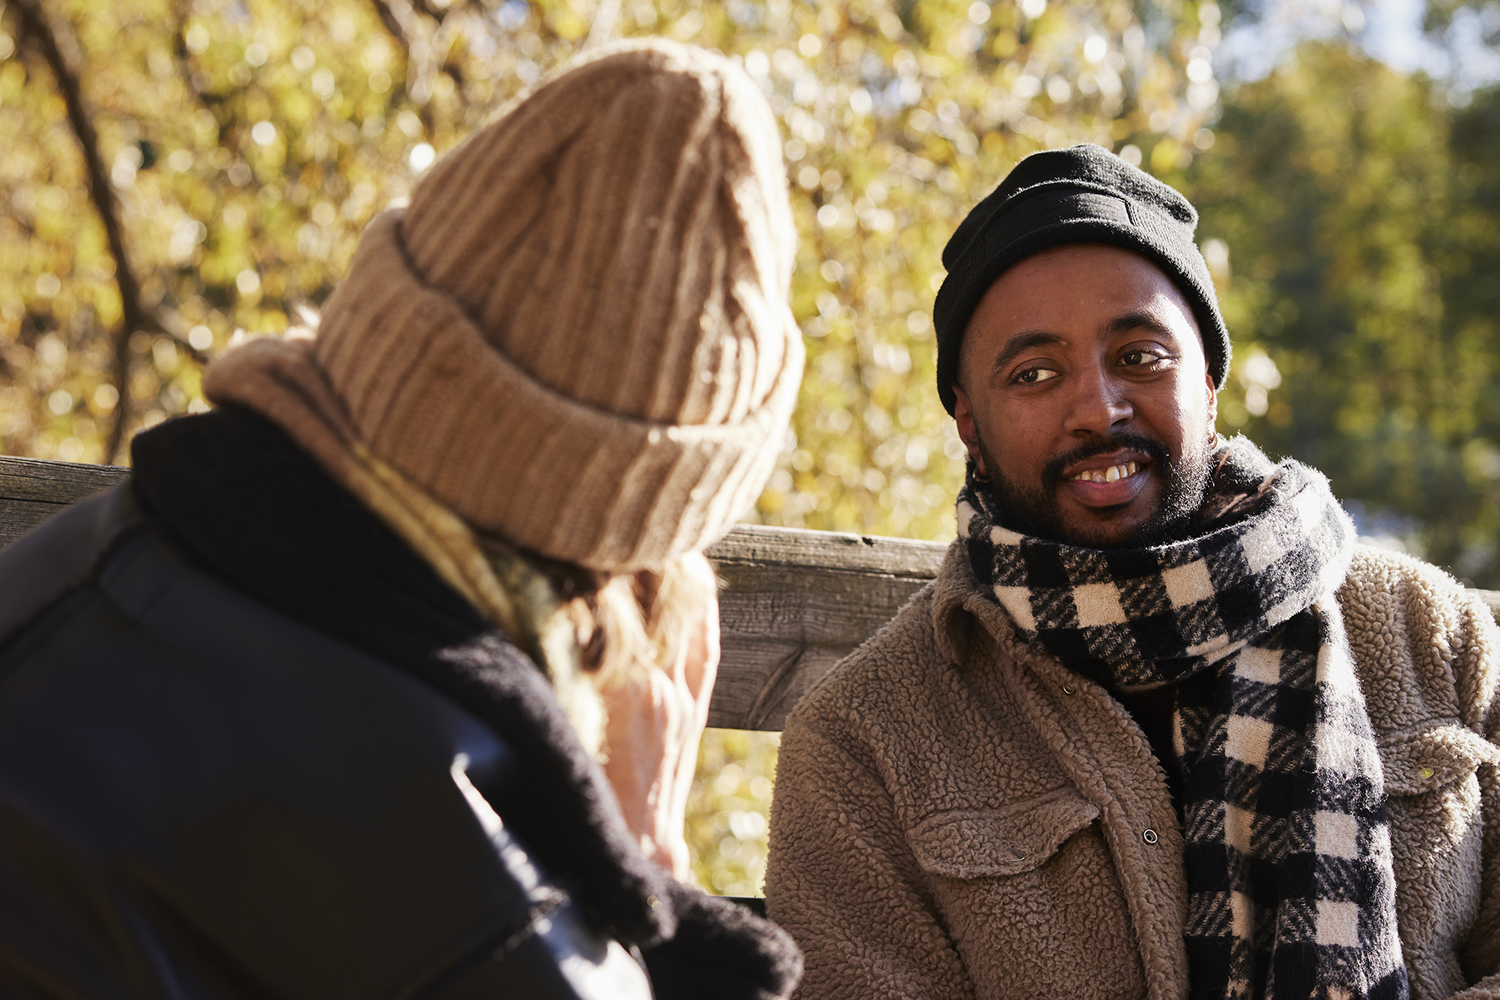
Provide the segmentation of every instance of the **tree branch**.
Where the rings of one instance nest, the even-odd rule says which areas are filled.
[[[371,0],[385,28],[401,49],[404,55],[409,55],[410,45],[403,28],[389,4],[384,0]]]
[[[112,463],[120,449],[130,414],[128,378],[131,334],[137,330],[162,330],[162,325],[144,301],[139,280],[130,259],[122,227],[120,205],[112,187],[99,146],[99,140],[83,99],[79,71],[63,49],[65,43],[71,55],[78,50],[71,37],[58,35],[38,0],[10,0],[9,6],[18,13],[21,40],[35,47],[49,66],[65,102],[69,122],[78,141],[87,170],[91,200],[105,228],[109,249],[115,261],[115,279],[122,301],[122,322],[116,334],[110,375],[120,393],[104,457]]]
[[[198,74],[194,72],[190,52],[187,45],[185,28],[186,14],[186,4],[180,2],[174,6],[174,21],[172,41],[173,61],[184,84],[203,108],[212,114],[225,97],[203,89]],[[216,143],[222,138],[222,126],[219,127]]]
[[[409,78],[413,68],[413,40],[408,33],[408,25],[403,25],[401,18],[387,0],[371,0],[382,23],[393,40],[401,50]],[[408,81],[408,94],[417,106],[419,114],[430,139],[434,131],[424,85],[420,89],[423,93],[413,93]],[[461,70],[447,59],[446,55],[436,68],[452,80],[460,95],[467,101],[464,78]],[[443,31],[444,13],[437,12],[430,4],[419,2],[418,7],[422,12],[437,21],[439,34]],[[418,62],[428,62],[431,58],[432,38],[416,40],[421,47],[422,55]],[[417,66],[419,72],[425,69],[421,66]],[[411,8],[407,8],[407,14],[411,14]]]
[[[583,51],[590,51],[608,42],[614,35],[621,5],[620,0],[600,0],[589,32],[582,47]]]
[[[413,0],[413,7],[428,17],[441,24],[449,11],[445,9],[441,10],[437,8],[428,0]]]

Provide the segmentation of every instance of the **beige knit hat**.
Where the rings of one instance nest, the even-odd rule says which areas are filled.
[[[439,161],[417,186],[407,208],[378,216],[362,239],[349,276],[326,304],[313,352],[362,442],[474,527],[544,555],[604,570],[646,567],[713,542],[754,501],[775,460],[800,382],[804,348],[786,302],[795,244],[776,123],[755,84],[730,61],[698,49],[654,41],[615,47],[569,68]]]

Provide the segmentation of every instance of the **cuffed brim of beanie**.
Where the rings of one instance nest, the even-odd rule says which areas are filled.
[[[1229,335],[1215,303],[1205,298],[1200,283],[1166,248],[1149,239],[1145,230],[1135,226],[1099,218],[1070,219],[1028,231],[1010,243],[983,255],[969,248],[945,280],[935,307],[939,354],[937,376],[940,399],[951,416],[956,400],[952,387],[957,378],[962,338],[968,323],[989,287],[1010,267],[1042,251],[1068,245],[1105,244],[1136,252],[1161,268],[1183,294],[1193,312],[1204,345],[1210,373],[1216,387],[1222,389],[1227,376],[1232,349]],[[951,297],[942,294],[951,287],[955,290]]]
[[[546,556],[606,571],[651,567],[714,542],[755,501],[774,463],[801,378],[801,341],[793,334],[787,359],[763,405],[733,425],[671,425],[626,417],[576,402],[543,384],[489,346],[478,327],[453,299],[424,285],[410,268],[400,238],[400,212],[388,212],[370,224],[349,275],[325,308],[317,339],[317,358],[346,405],[357,431],[371,450],[437,498],[474,527]]]

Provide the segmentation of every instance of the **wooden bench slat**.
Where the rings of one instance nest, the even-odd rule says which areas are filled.
[[[722,658],[708,723],[715,727],[779,731],[789,710],[827,670],[886,623],[930,577],[874,572],[844,565],[829,568],[744,563],[716,558],[721,548],[752,540],[761,529],[741,526],[708,552],[725,584],[720,603]],[[924,553],[926,564],[933,565],[932,553]],[[940,558],[943,546],[933,546]]]
[[[710,727],[779,731],[789,710],[826,671],[887,622],[938,570],[947,547],[939,543],[841,533],[740,525],[706,551],[725,585],[720,601],[722,659],[709,716]]]
[[[0,498],[0,547],[4,547],[47,519],[66,508],[68,504],[52,502],[41,502]]]
[[[66,504],[75,502],[103,491],[128,478],[129,468],[8,457],[0,457],[0,500],[32,500]]]
[[[871,574],[925,580],[937,575],[947,544],[900,538],[763,526],[739,525],[732,529],[725,538],[708,549],[708,553],[720,567],[730,564],[752,567],[802,568],[827,573]]]

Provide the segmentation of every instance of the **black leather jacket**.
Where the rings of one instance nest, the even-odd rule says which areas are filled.
[[[133,482],[65,512],[0,553],[0,983],[22,997],[460,998],[647,995],[645,969],[658,996],[777,996],[789,991],[799,963],[790,940],[762,920],[665,879],[632,846],[599,770],[577,742],[538,669],[278,430],[249,411],[229,410],[169,423],[137,439]]]

